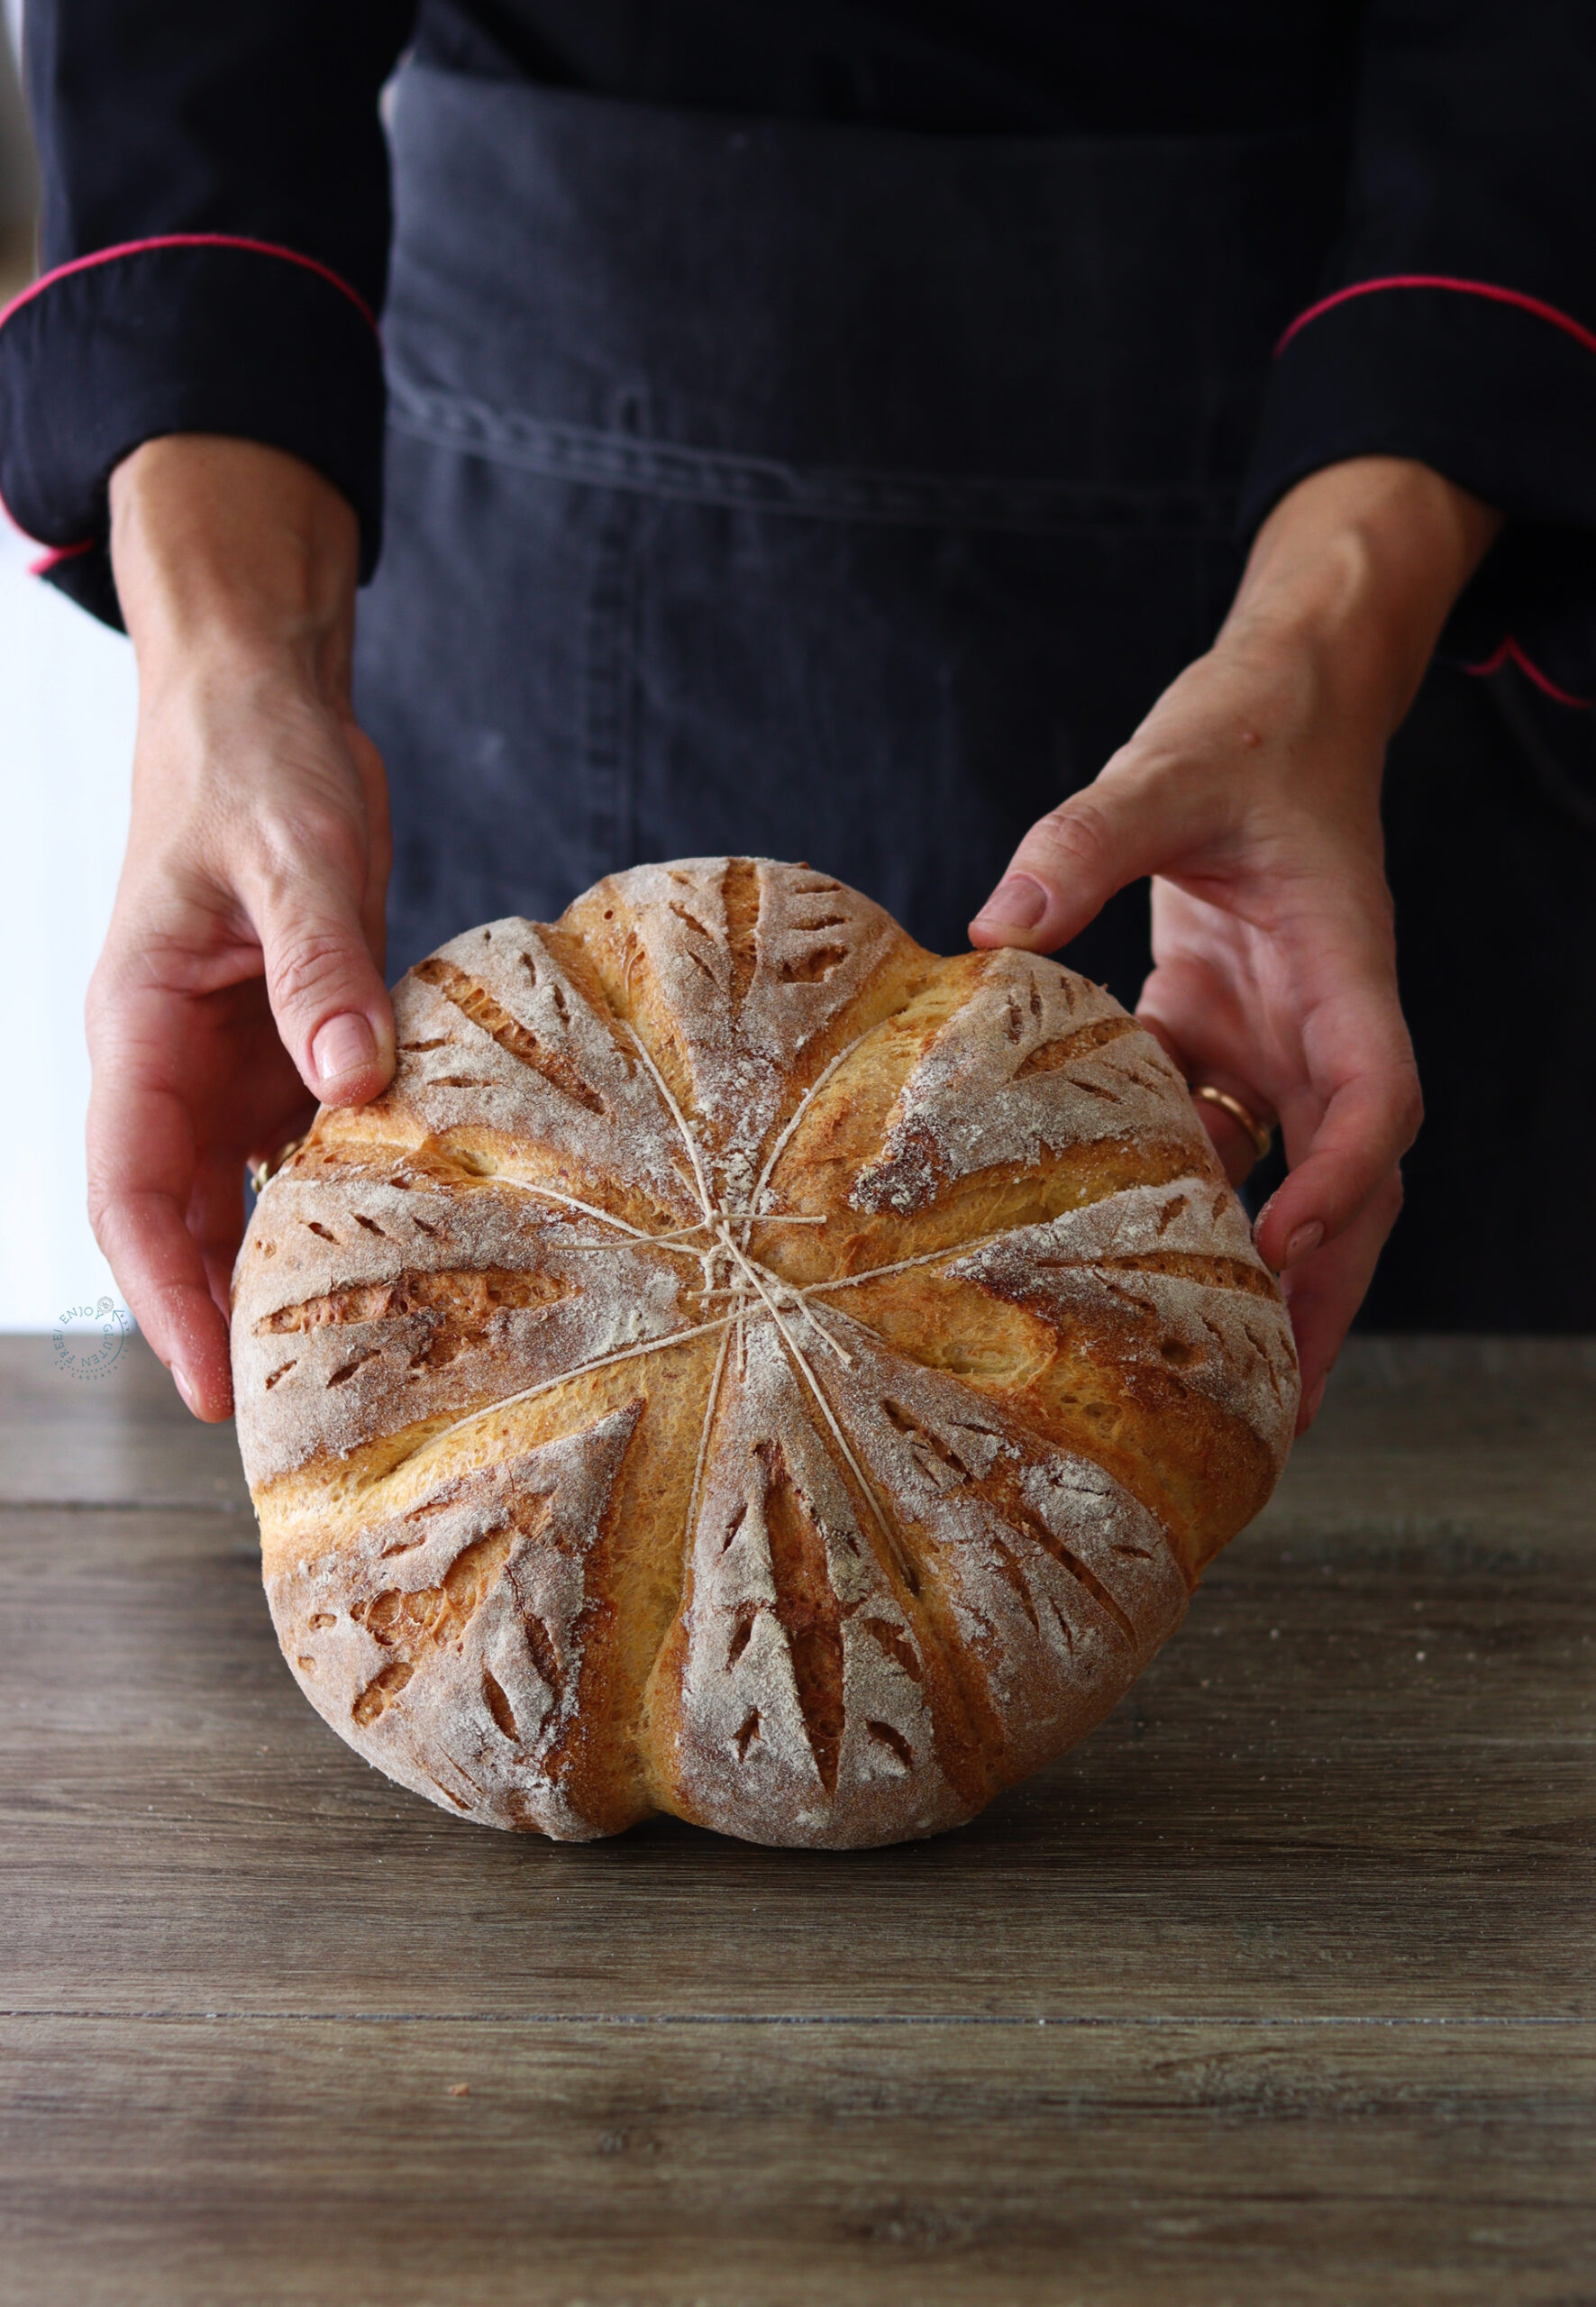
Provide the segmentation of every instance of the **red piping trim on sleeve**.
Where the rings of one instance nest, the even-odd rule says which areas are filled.
[[[1508,635],[1485,661],[1464,666],[1463,670],[1474,677],[1489,677],[1510,663],[1545,694],[1560,704],[1576,709],[1591,709],[1596,701],[1573,695],[1556,685],[1530,660],[1514,636]]]
[[[68,546],[50,549],[28,565],[27,573],[32,577],[42,577],[60,563],[80,556],[93,550],[97,540],[91,538]]]
[[[1417,274],[1379,278],[1354,283],[1329,294],[1298,315],[1284,331],[1274,349],[1276,358],[1302,329],[1315,319],[1351,299],[1376,292],[1395,289],[1438,289],[1471,295],[1521,309],[1564,331],[1588,351],[1596,354],[1596,334],[1555,306],[1525,292],[1494,284],[1442,276]]]
[[[97,250],[58,266],[24,288],[0,311],[0,327],[21,308],[60,279],[92,268],[139,253],[176,248],[224,248],[265,255],[299,266],[326,280],[344,296],[375,331],[378,325],[374,314],[357,290],[329,267],[303,252],[246,236],[210,233],[194,233],[160,235]]]

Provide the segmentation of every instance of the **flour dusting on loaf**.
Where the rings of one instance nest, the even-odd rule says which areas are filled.
[[[927,1834],[962,1820],[1100,1720],[1177,1625],[1205,1563],[1263,1504],[1290,1446],[1298,1389],[1290,1321],[1180,1080],[1157,1044],[1088,980],[1027,953],[929,955],[869,900],[810,868],[722,857],[611,876],[551,926],[506,919],[451,940],[396,989],[398,1065],[388,1094],[359,1113],[327,1113],[260,1196],[233,1278],[234,1393],[276,1628],[305,1695],[368,1761],[460,1816],[573,1840],[616,1831],[657,1810],[765,1843],[851,1847]]]

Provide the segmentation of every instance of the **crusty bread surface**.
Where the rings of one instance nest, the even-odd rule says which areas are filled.
[[[388,1094],[359,1112],[327,1111],[261,1194],[235,1269],[233,1336],[239,1436],[261,1529],[265,1582],[283,1652],[310,1702],[370,1763],[445,1808],[487,1824],[588,1839],[661,1810],[762,1843],[849,1847],[924,1835],[962,1821],[1100,1720],[1180,1621],[1202,1567],[1269,1497],[1294,1429],[1299,1381],[1287,1313],[1179,1076],[1156,1043],[1100,989],[1050,961],[1009,950],[938,960],[862,896],[806,867],[723,857],[641,868],[601,881],[552,926],[510,918],[468,932],[408,972],[396,991],[398,1065]]]

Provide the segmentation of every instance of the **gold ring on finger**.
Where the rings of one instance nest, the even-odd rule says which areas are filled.
[[[1237,1097],[1211,1084],[1192,1085],[1190,1093],[1193,1099],[1211,1103],[1228,1114],[1240,1126],[1252,1141],[1257,1159],[1263,1160],[1272,1145],[1273,1132],[1263,1126],[1247,1106]]]

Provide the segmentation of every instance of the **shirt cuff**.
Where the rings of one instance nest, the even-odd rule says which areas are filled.
[[[1506,514],[1509,524],[1459,602],[1442,642],[1442,653],[1477,670],[1513,661],[1565,704],[1596,703],[1596,331],[1545,301],[1497,284],[1415,274],[1355,283],[1325,297],[1293,322],[1278,346],[1240,511],[1249,535],[1281,496],[1313,470],[1353,457],[1381,453],[1420,460]]]
[[[108,624],[122,625],[109,563],[107,485],[113,469],[144,440],[182,432],[246,437],[296,455],[319,470],[347,497],[360,519],[361,582],[372,574],[380,550],[384,387],[376,319],[354,289],[316,260],[258,241],[220,234],[177,234],[97,251],[59,267],[23,292],[0,316],[0,498],[17,526],[48,549],[34,569]]]

